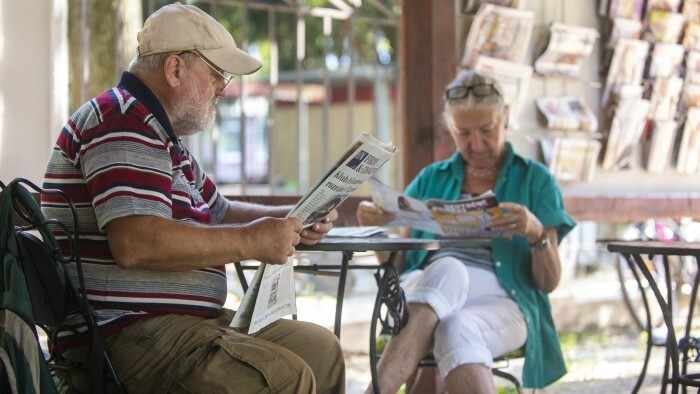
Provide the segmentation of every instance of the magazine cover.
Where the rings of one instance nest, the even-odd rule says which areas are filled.
[[[641,20],[644,2],[644,0],[610,0],[609,5],[608,14],[608,18],[613,19],[618,17],[623,18],[637,20]]]
[[[684,174],[692,174],[697,173],[699,169],[700,149],[700,107],[695,107],[688,110],[679,149],[677,164],[677,171]]]
[[[626,98],[620,101],[616,109],[607,139],[602,167],[604,170],[619,170],[631,167],[634,156],[633,154],[638,146],[645,128],[650,104],[648,100],[643,99],[639,98]]]
[[[693,23],[687,24],[685,29],[683,41],[683,45],[686,51],[700,51],[700,22],[698,23]]]
[[[682,12],[685,18],[686,24],[700,24],[700,0],[684,0],[682,7]]]
[[[600,141],[584,138],[579,138],[557,137],[552,140],[551,157],[548,164],[548,168],[558,181],[565,182],[588,182],[592,180],[594,175],[597,161],[601,146]]]
[[[641,21],[637,20],[622,18],[618,17],[613,20],[610,36],[606,45],[609,48],[614,48],[617,43],[620,39],[631,39],[638,40],[641,36],[643,25]]]
[[[684,58],[684,47],[679,44],[656,43],[653,48],[649,72],[649,76],[653,78],[668,78],[676,76],[679,74],[679,70]]]
[[[669,120],[663,120],[655,121],[652,132],[646,167],[647,171],[658,174],[665,172],[670,163],[673,150],[673,145],[676,137],[677,127],[677,122],[671,119]]]
[[[584,61],[591,53],[595,42],[599,35],[595,29],[583,27],[571,26],[558,23],[554,23],[550,26],[549,33],[549,37],[545,51],[537,59],[534,66],[536,73],[544,75],[555,75],[564,76],[572,78],[580,78],[581,72],[581,67]]]
[[[442,236],[452,238],[484,238],[498,236],[502,235],[502,232],[492,230],[487,226],[492,217],[499,217],[503,214],[499,206],[495,195],[490,190],[478,196],[472,198],[455,201],[448,201],[433,199],[426,200],[426,203],[432,214],[435,221],[438,222],[442,230]]]
[[[687,109],[693,107],[700,107],[700,51],[691,51],[686,56],[685,81],[683,91],[683,108]]]
[[[648,28],[656,42],[671,43],[678,43],[684,24],[684,18],[682,14],[658,9],[655,9],[650,11],[648,18]]]
[[[473,20],[467,37],[464,51],[461,62],[462,67],[473,68],[477,58],[482,55],[516,63],[522,63],[525,57],[532,31],[534,16],[533,12],[529,11],[497,6],[492,4],[484,4],[479,9]]]
[[[648,117],[654,120],[669,120],[674,118],[677,110],[683,86],[683,79],[679,77],[673,77],[669,78],[657,78],[653,85],[650,101],[651,105],[650,111]]]
[[[428,232],[441,237],[454,238],[476,238],[500,236],[501,232],[490,230],[487,225],[491,217],[500,217],[502,213],[495,195],[489,191],[473,198],[450,202],[436,199],[431,199],[424,202],[402,194],[374,177],[369,180],[373,203],[387,212],[393,214],[395,218],[385,226],[390,227],[404,226]]]
[[[642,80],[645,65],[645,61],[649,50],[649,42],[642,40],[620,39],[616,45],[608,72],[602,98],[602,106],[605,107],[609,105],[611,101],[615,101],[613,96],[618,95],[621,85],[640,85]]]
[[[649,12],[656,9],[671,12],[677,12],[680,6],[681,0],[647,0],[647,12]]]

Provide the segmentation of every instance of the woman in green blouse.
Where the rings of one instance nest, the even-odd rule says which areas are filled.
[[[525,361],[522,382],[525,387],[545,387],[560,378],[566,371],[547,295],[557,287],[562,272],[557,244],[576,224],[564,211],[561,193],[553,177],[543,165],[518,155],[505,139],[508,110],[498,83],[469,69],[459,73],[446,89],[444,119],[457,149],[449,159],[427,165],[408,186],[404,194],[422,200],[433,198],[453,201],[493,190],[505,215],[490,220],[489,227],[504,234],[495,238],[466,239],[434,252],[411,252],[407,258],[401,281],[408,301],[409,321],[406,327],[390,341],[378,365],[379,385],[382,393],[396,393],[431,347],[449,393],[496,393],[491,370],[493,358],[525,346]],[[369,201],[358,206],[357,219],[364,225],[384,225],[393,219],[392,215],[383,211]],[[410,237],[434,238],[434,234],[413,230]]]

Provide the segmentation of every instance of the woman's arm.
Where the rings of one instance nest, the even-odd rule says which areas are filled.
[[[501,217],[492,219],[489,224],[491,228],[503,231],[506,236],[520,235],[525,236],[531,246],[530,250],[532,261],[532,273],[535,284],[539,289],[547,293],[552,292],[559,284],[561,277],[561,265],[558,250],[558,237],[555,228],[545,228],[538,218],[525,206],[517,203],[502,203],[498,205],[507,212]],[[546,238],[546,242],[541,241]]]
[[[532,272],[535,285],[541,290],[547,293],[551,293],[559,284],[561,277],[561,265],[558,250],[558,237],[555,228],[543,228],[544,235],[531,243],[530,251],[532,259]],[[542,239],[546,236],[546,245],[542,246]]]

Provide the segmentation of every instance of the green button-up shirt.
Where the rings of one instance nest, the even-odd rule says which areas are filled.
[[[528,335],[525,347],[525,358],[522,382],[525,387],[541,388],[551,384],[567,372],[556,329],[553,322],[548,295],[536,287],[532,275],[532,263],[529,242],[525,236],[516,236],[511,239],[495,238],[491,241],[496,274],[502,287],[507,291],[520,307],[526,321]],[[565,212],[561,193],[553,177],[541,163],[527,159],[515,153],[510,143],[506,143],[506,157],[500,171],[493,191],[500,202],[515,202],[525,206],[547,227],[556,227],[560,241],[576,224]],[[457,151],[451,158],[425,166],[404,192],[409,196],[422,200],[433,198],[454,201],[460,198],[464,176],[465,161]],[[405,272],[422,267],[428,251],[420,251],[407,254]],[[410,235],[417,238],[434,238],[433,234],[415,230]]]

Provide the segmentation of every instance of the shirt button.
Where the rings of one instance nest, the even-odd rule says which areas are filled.
[[[501,266],[501,262],[500,261],[496,261],[495,264],[496,267],[500,267]]]
[[[513,288],[511,291],[512,296],[513,295],[517,294],[516,293],[516,292]]]

